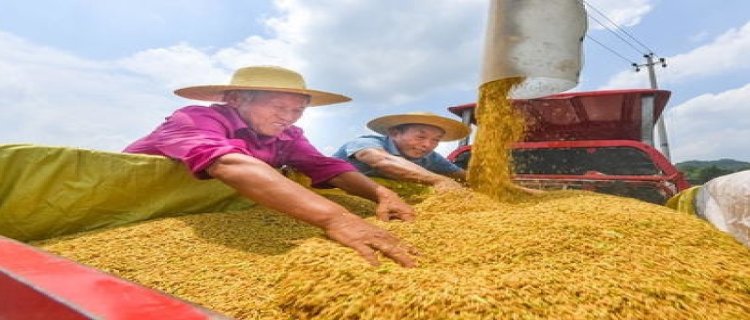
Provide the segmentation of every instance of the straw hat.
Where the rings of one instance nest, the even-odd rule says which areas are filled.
[[[208,101],[223,101],[224,93],[231,90],[257,90],[305,94],[311,97],[309,106],[316,106],[332,104],[350,101],[350,98],[339,94],[307,89],[303,77],[298,73],[291,70],[275,66],[252,66],[239,69],[234,73],[229,85],[211,85],[195,86],[178,89],[174,93],[179,96],[190,99]]]
[[[389,128],[404,124],[421,124],[434,126],[443,129],[445,133],[441,140],[446,141],[458,140],[467,136],[470,132],[470,128],[466,125],[459,121],[437,115],[427,112],[414,112],[410,113],[384,116],[371,120],[366,126],[379,134],[388,135]]]

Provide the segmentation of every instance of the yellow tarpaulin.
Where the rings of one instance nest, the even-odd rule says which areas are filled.
[[[232,189],[216,180],[199,180],[193,177],[182,164],[164,157],[107,152],[70,148],[17,144],[0,145],[0,235],[23,241],[42,239],[70,233],[161,217],[193,213],[215,212],[246,209],[252,206],[251,202],[240,196]]]
[[[666,206],[675,210],[682,212],[688,213],[692,215],[696,215],[695,200],[697,193],[701,186],[696,186],[689,188],[682,191],[668,200],[665,205]]]

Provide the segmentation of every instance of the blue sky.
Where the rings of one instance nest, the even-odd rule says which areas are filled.
[[[363,124],[379,115],[412,111],[429,111],[448,116],[445,107],[474,101],[479,77],[482,46],[488,0],[347,1],[343,0],[223,1],[194,0],[174,1],[95,1],[91,0],[23,1],[0,0],[0,143],[28,143],[119,151],[132,141],[150,132],[163,118],[180,106],[198,103],[174,96],[171,91],[182,86],[226,83],[234,69],[248,65],[277,64],[301,71],[312,88],[343,93],[355,99],[351,103],[309,109],[299,123],[315,145],[328,155],[348,139],[369,132]],[[667,61],[669,67],[656,70],[660,87],[673,92],[665,117],[673,161],[729,158],[750,161],[750,39],[750,2],[743,0],[706,1],[626,0],[586,0]],[[624,57],[620,57],[587,39],[584,43],[584,65],[578,91],[612,88],[648,88],[648,74],[631,70],[629,61],[643,63],[642,53],[630,47],[591,21],[588,34]],[[457,145],[445,142],[438,150],[445,154]]]

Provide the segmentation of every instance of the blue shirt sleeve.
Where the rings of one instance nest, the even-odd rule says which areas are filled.
[[[337,150],[332,156],[347,161],[353,165],[362,173],[369,176],[374,176],[379,175],[377,171],[367,164],[358,160],[354,156],[355,153],[364,149],[371,148],[386,149],[385,145],[386,143],[385,137],[369,135],[359,137],[346,143]]]
[[[357,152],[369,148],[385,149],[385,140],[375,136],[362,136],[350,141],[345,144],[336,152],[336,156],[339,157],[343,156],[348,158],[353,156]]]

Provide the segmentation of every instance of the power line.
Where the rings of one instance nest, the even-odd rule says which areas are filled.
[[[649,59],[653,59],[656,55],[653,50],[644,44],[616,23],[600,10],[595,7],[585,0],[578,0],[583,4],[608,21],[616,30],[613,29],[592,15],[588,15],[589,18],[614,35],[645,58]],[[649,62],[645,64],[638,64],[625,57],[619,52],[609,47],[587,34],[586,36],[591,40],[620,58],[627,61],[636,71],[640,71],[640,67],[649,66],[657,63]],[[666,67],[666,60],[663,58],[659,58],[658,60],[662,67]],[[639,44],[643,49],[647,49],[645,53],[639,48],[634,45],[633,42]],[[632,40],[625,39],[621,34],[623,34]]]
[[[655,51],[644,44],[624,29],[622,28],[605,14],[601,11],[589,3],[585,0],[582,0],[584,4],[592,9],[608,21],[616,28],[621,32],[627,36],[649,52],[653,52]],[[595,19],[593,20],[597,21],[600,25],[605,26]]]
[[[593,16],[589,16],[589,17],[607,30],[625,43],[632,48],[639,54],[643,54],[643,53],[640,48],[638,48],[632,44],[632,42],[627,40],[618,33],[609,27],[600,22],[600,21]]]
[[[586,37],[595,43],[596,43],[613,54],[625,61],[630,65],[637,65],[636,63],[629,59],[625,57],[624,56],[613,49],[605,45],[599,41],[587,34]]]

